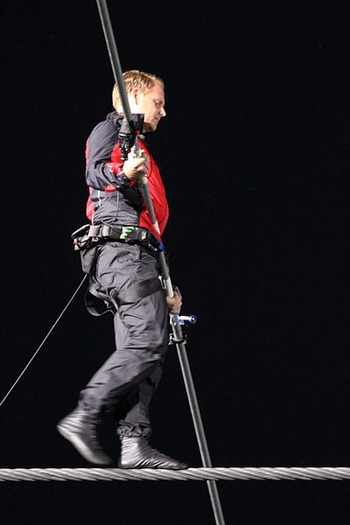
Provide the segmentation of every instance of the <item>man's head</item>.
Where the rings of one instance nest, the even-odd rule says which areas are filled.
[[[144,114],[144,132],[155,131],[161,118],[166,115],[165,108],[164,83],[160,78],[152,74],[135,70],[124,72],[123,76],[130,107],[131,113],[140,113]],[[115,84],[112,96],[114,109],[119,112],[123,112],[119,91]]]

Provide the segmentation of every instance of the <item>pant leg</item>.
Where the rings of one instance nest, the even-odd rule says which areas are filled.
[[[126,400],[122,399],[123,411],[117,410],[118,417],[116,418],[117,426],[117,433],[120,438],[125,437],[132,437],[141,436],[150,439],[152,432],[151,420],[149,412],[151,403],[162,374],[162,365],[152,372],[148,377],[139,384],[137,391],[127,398]]]
[[[159,362],[156,368],[142,381],[138,385],[128,396],[124,397],[118,405],[116,409],[117,432],[119,437],[128,436],[143,436],[149,438],[151,434],[151,425],[149,413],[149,409],[151,401],[162,376],[164,356]],[[127,338],[127,332],[118,315],[115,319],[116,326],[115,328],[117,348],[121,348],[125,346],[125,338]]]
[[[90,412],[99,415],[108,410],[113,410],[120,400],[125,400],[127,396],[134,400],[125,417],[126,424],[137,424],[149,425],[148,408],[154,391],[160,379],[162,365],[168,344],[168,317],[165,298],[163,291],[158,291],[134,303],[120,306],[114,320],[117,349],[95,374],[80,395],[80,404]],[[135,282],[157,276],[157,267],[155,259],[136,246],[127,246],[116,243],[116,247],[106,245],[98,261],[96,273],[96,283],[105,294],[113,290],[121,291]]]

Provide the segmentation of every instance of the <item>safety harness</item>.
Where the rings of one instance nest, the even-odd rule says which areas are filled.
[[[96,225],[86,224],[71,234],[73,242],[74,249],[80,252],[82,268],[84,273],[91,275],[94,269],[99,246],[107,242],[114,241],[141,246],[154,256],[165,249],[164,247],[154,234],[147,229],[131,225],[116,225],[102,224]],[[109,312],[113,314],[117,311],[118,306],[129,303],[133,303],[164,288],[160,277],[158,278],[151,278],[140,282],[134,283],[121,292],[113,291],[108,295],[95,288],[90,279],[88,287],[85,294],[85,305],[89,313],[95,316],[99,316]]]
[[[132,225],[110,225],[106,223],[95,225],[86,224],[71,234],[73,245],[75,250],[80,250],[87,249],[95,245],[102,244],[109,241],[117,241],[132,244],[136,244],[140,245],[153,254],[164,251],[164,246],[156,237],[152,232],[144,228]]]

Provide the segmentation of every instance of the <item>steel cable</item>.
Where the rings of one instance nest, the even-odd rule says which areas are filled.
[[[0,469],[0,482],[13,481],[17,482],[24,481],[145,481],[308,481],[315,480],[319,481],[330,480],[337,481],[350,480],[350,467],[222,467],[208,468],[202,467],[176,471],[163,469],[130,469],[108,468],[11,468]]]

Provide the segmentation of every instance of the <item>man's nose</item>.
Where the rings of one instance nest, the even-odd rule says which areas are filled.
[[[161,117],[165,117],[166,116],[166,112],[164,108],[165,107],[161,107],[161,112],[160,110]]]

